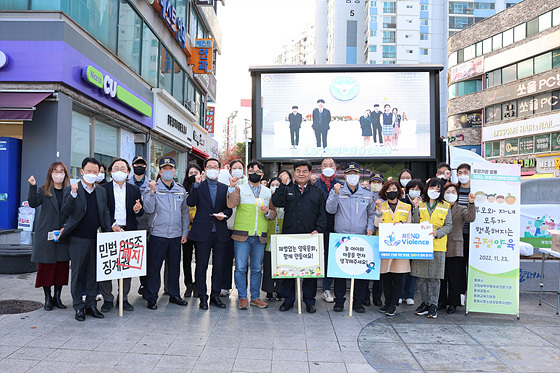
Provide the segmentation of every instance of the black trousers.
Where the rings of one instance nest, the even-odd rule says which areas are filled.
[[[317,145],[317,147],[321,147],[326,148],[327,146],[327,141],[328,129],[317,128],[319,129],[315,129],[315,133]],[[322,146],[321,144],[322,142]]]
[[[373,124],[373,136],[374,142],[378,142],[377,139],[378,136],[379,138],[379,143],[382,144],[383,144],[382,127],[382,125],[380,124]]]
[[[294,128],[290,128],[291,145],[299,145],[299,133],[300,129],[298,128],[292,129]]]
[[[302,280],[303,302],[307,305],[311,305],[315,304],[315,299],[317,288],[317,278],[307,278]],[[285,304],[290,305],[294,304],[296,297],[296,286],[295,279],[284,279],[282,285],[282,294],[285,298]]]
[[[385,296],[385,305],[392,306],[396,306],[400,297],[402,291],[404,275],[403,273],[393,273],[389,272],[381,275],[383,285],[383,289]]]
[[[447,305],[460,306],[460,296],[462,288],[461,277],[462,273],[465,273],[465,269],[463,266],[464,261],[463,257],[447,257],[445,263],[445,272],[444,279],[441,280],[439,303],[445,306]]]
[[[263,265],[263,272],[261,290],[267,293],[271,293],[276,292],[277,294],[281,294],[281,285],[282,279],[272,279],[271,256],[271,252],[265,250],[264,254]]]
[[[145,299],[150,300],[157,300],[159,291],[161,284],[161,268],[165,259],[167,258],[168,270],[167,283],[168,291],[170,296],[180,296],[179,280],[181,256],[181,237],[171,238],[160,237],[151,235],[149,239],[147,261],[147,273],[146,286],[144,292]]]
[[[226,244],[226,248],[223,257],[223,266],[220,289],[229,290],[233,288],[232,284],[233,270],[233,263],[235,255],[234,240],[230,238]],[[233,230],[229,230],[229,237],[233,234]]]
[[[193,284],[192,267],[192,259],[193,255],[196,251],[196,242],[192,240],[188,240],[186,243],[182,244],[183,256],[183,266],[184,282],[185,286],[191,285]]]
[[[462,294],[466,294],[467,289],[468,277],[469,255],[470,234],[463,233],[463,254],[461,268],[459,273],[460,293]]]
[[[366,297],[364,298],[368,298],[371,294],[373,299],[376,300],[381,300],[382,292],[383,294],[382,278],[379,280],[371,280],[372,282],[373,284],[371,290],[369,288],[369,282],[370,280],[367,280],[368,284],[366,287]]]
[[[71,236],[68,245],[72,269],[71,274],[71,292],[73,300],[73,309],[78,310],[96,306],[97,284],[96,279],[96,239],[88,239]],[[86,284],[86,299],[85,304],[82,300],[82,291],[84,276],[87,275]]]
[[[369,280],[356,279],[354,283],[354,293],[353,298],[356,303],[362,304],[368,294],[367,286]],[[343,278],[334,278],[334,291],[335,297],[334,299],[335,303],[344,303],[346,300],[345,296],[347,288],[347,279]]]
[[[228,243],[220,242],[217,240],[215,231],[213,232],[207,241],[197,241],[196,260],[195,277],[195,281],[200,299],[208,299],[206,279],[206,275],[209,263],[210,255],[212,252],[212,265],[211,288],[210,297],[218,297],[221,289],[223,268],[224,264],[224,255],[227,249]]]

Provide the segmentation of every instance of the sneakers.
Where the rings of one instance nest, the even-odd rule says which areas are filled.
[[[414,299],[410,298],[407,298],[406,300],[406,304],[409,305],[414,305]]]
[[[436,306],[437,305],[433,304],[429,306],[428,313],[428,317],[431,318],[437,318],[437,311]]]
[[[103,296],[101,294],[97,294],[96,299],[96,301],[103,301]]]
[[[238,308],[241,310],[248,310],[248,302],[246,298],[244,298],[239,300]]]
[[[334,299],[332,295],[330,290],[325,290],[322,295],[322,299],[329,303],[333,303],[334,301]]]
[[[427,315],[428,313],[428,308],[429,308],[427,304],[423,302],[422,303],[417,309],[416,309],[414,313],[417,315]]]
[[[342,312],[344,309],[344,303],[335,303],[334,308],[333,306],[333,311],[336,312]]]
[[[378,310],[381,313],[386,313],[387,309],[388,311],[389,306],[390,305],[386,304]]]
[[[466,297],[465,294],[462,294],[460,295],[461,301],[460,300],[461,306],[465,306],[465,301]]]
[[[385,313],[387,316],[391,316],[395,315],[396,311],[396,306],[390,306]]]
[[[227,289],[221,289],[221,291],[219,295],[221,297],[227,297],[231,294],[231,290]]]
[[[274,298],[274,293],[270,292],[267,292],[266,295],[266,300],[268,301],[272,301],[276,298]]]
[[[401,298],[399,298],[398,303],[398,304],[402,304],[403,303],[403,299]]]
[[[259,298],[253,300],[251,300],[250,303],[251,306],[255,306],[259,308],[263,309],[268,307],[268,303],[267,303],[263,301]]]

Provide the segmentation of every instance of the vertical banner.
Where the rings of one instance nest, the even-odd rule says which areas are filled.
[[[379,237],[377,236],[356,235],[331,233],[329,241],[329,250],[327,270],[328,277],[333,278],[340,278],[374,280],[379,280],[380,274]]]
[[[429,260],[433,259],[433,238],[430,234],[433,230],[432,224],[428,222],[423,222],[419,224],[413,224],[401,223],[397,224],[391,223],[381,223],[379,226],[379,249],[381,258],[390,259],[422,259]]]
[[[207,106],[205,127],[206,131],[210,134],[214,134],[214,127],[215,111],[213,106]]]
[[[272,278],[324,278],[324,259],[323,234],[282,234],[280,235],[271,235],[271,252]]]
[[[476,213],[476,220],[471,224],[467,300],[466,311],[508,314],[519,314],[519,272],[520,262],[519,258],[520,216],[520,165],[481,163],[475,162],[472,167],[471,178],[471,192],[475,195]]]
[[[104,233],[97,233],[97,260],[96,281],[100,281],[141,276],[146,276],[146,230],[140,230],[138,231],[112,232]]]

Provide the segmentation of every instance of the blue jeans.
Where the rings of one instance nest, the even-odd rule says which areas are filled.
[[[234,241],[235,257],[235,268],[234,277],[235,285],[238,291],[238,299],[247,299],[247,278],[248,262],[250,257],[250,268],[251,272],[250,279],[250,287],[251,299],[255,300],[260,298],[260,289],[262,278],[262,265],[264,257],[265,243],[261,243],[259,237],[255,236],[250,236],[245,242]]]
[[[414,299],[414,294],[416,286],[416,283],[418,278],[414,276],[412,276],[408,273],[404,273],[403,286],[403,290],[402,290],[400,298],[404,300],[405,299]]]

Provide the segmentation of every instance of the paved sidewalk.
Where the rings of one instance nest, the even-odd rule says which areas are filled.
[[[394,318],[385,317],[373,306],[367,307],[365,314],[334,313],[331,306],[317,297],[318,313],[298,315],[295,309],[285,313],[278,312],[279,302],[272,302],[268,309],[237,310],[235,295],[228,298],[226,311],[211,307],[209,311],[199,311],[197,300],[190,299],[187,308],[168,303],[166,296],[161,297],[156,311],[147,310],[145,303],[136,292],[138,280],[134,279],[130,299],[136,310],[119,317],[115,308],[99,321],[88,316],[85,322],[77,322],[71,309],[46,312],[42,309],[24,314],[0,315],[0,372],[43,372],[49,370],[91,372],[288,372],[375,372],[371,365],[379,371],[441,370],[450,371],[484,370],[515,371],[560,371],[560,319],[550,307],[538,307],[538,295],[522,293],[521,321],[516,321],[514,317],[498,315],[441,315],[436,321],[412,315],[414,307],[403,305]],[[19,275],[0,275],[0,299],[43,300],[42,290],[34,288],[35,273]],[[413,344],[426,341],[439,346],[428,350],[423,342],[415,351]],[[63,290],[63,303],[71,305],[69,291],[66,286]],[[489,339],[484,343],[485,335],[506,343],[492,347]],[[484,364],[487,355],[493,364]]]

